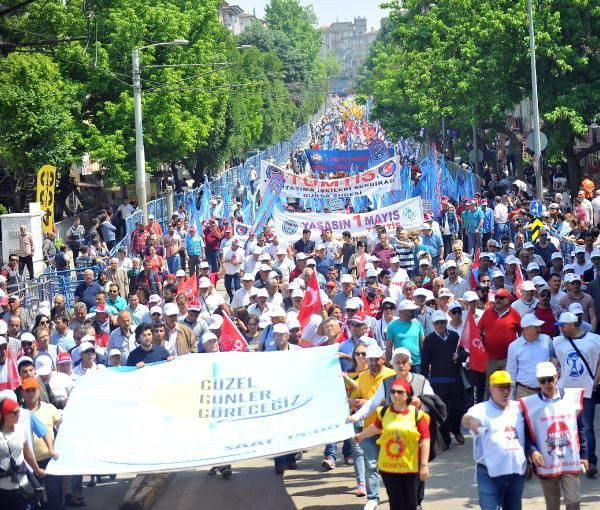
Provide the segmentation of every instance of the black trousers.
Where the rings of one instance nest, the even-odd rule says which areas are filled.
[[[467,370],[467,376],[472,387],[466,393],[466,407],[467,409],[473,406],[474,404],[483,402],[485,400],[486,380],[486,374],[483,372],[478,372],[471,370]]]
[[[22,277],[24,270],[26,266],[28,271],[30,279],[34,278],[33,258],[32,255],[28,255],[30,256],[19,256],[19,272]]]
[[[405,474],[391,473],[380,471],[388,496],[390,510],[416,510],[417,504],[417,488],[419,479],[418,474],[410,473]]]
[[[440,433],[443,439],[447,443],[451,442],[450,432],[456,434],[460,434],[460,423],[464,410],[464,391],[462,383],[458,381],[453,383],[431,383],[432,387],[435,393],[443,400],[447,407],[448,413],[447,419],[440,425]]]

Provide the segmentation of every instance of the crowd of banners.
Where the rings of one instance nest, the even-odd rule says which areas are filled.
[[[79,380],[64,411],[56,442],[60,457],[50,462],[46,470],[47,474],[62,475],[139,473],[194,468],[270,456],[343,440],[354,435],[353,425],[346,423],[348,405],[338,358],[338,346],[332,345],[314,349],[261,353],[233,352],[190,355],[138,369],[131,367],[98,371]],[[97,430],[119,430],[119,440],[104,442],[101,448],[90,448],[90,423]]]
[[[266,197],[268,184],[274,175],[279,174],[283,180],[283,184],[279,196],[289,198],[300,198],[305,199],[316,198],[323,200],[343,199],[381,194],[401,189],[401,168],[396,158],[391,158],[368,170],[342,178],[332,179],[319,179],[303,175],[297,175],[292,172],[288,172],[276,166],[263,161],[261,165],[261,192]]]
[[[343,231],[348,231],[355,237],[367,236],[376,225],[381,225],[391,232],[400,226],[407,229],[420,229],[424,222],[422,205],[420,197],[417,197],[365,213],[330,213],[326,215],[315,213],[295,213],[281,212],[274,216],[274,229],[279,239],[291,242],[297,240],[302,234],[303,229],[311,229],[313,239],[319,239],[322,229],[331,229],[334,236],[341,237]]]
[[[256,235],[260,234],[273,214],[275,210],[279,211],[283,210],[283,205],[280,198],[285,182],[284,178],[279,169],[279,171],[273,172],[269,172],[269,177],[265,187],[261,193],[262,200],[254,219],[253,230]],[[277,168],[267,163],[261,162],[271,168]]]
[[[356,171],[363,171],[369,169],[370,154],[368,150],[316,150],[304,149],[312,172],[319,173],[350,172],[352,168]]]

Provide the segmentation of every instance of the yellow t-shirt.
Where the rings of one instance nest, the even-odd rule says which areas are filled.
[[[60,412],[58,410],[54,405],[41,401],[40,403],[40,407],[34,411],[36,416],[47,428],[51,438],[54,440],[54,427],[60,422],[61,418]],[[37,461],[41,461],[49,458],[50,456],[48,449],[43,439],[44,438],[39,438],[34,435],[33,446],[34,454]]]
[[[381,371],[377,376],[373,377],[370,370],[366,370],[360,374],[357,381],[358,385],[358,389],[356,393],[356,398],[359,398],[367,400],[374,396],[382,381],[386,378],[395,375],[395,371],[392,369],[384,366]],[[366,428],[372,423],[373,423],[376,417],[375,411],[364,420],[364,428]]]

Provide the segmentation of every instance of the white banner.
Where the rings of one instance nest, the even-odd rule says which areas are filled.
[[[261,178],[260,183],[261,195],[264,195],[268,180],[274,172],[279,172],[284,178],[284,186],[280,193],[280,197],[332,199],[343,199],[364,196],[370,196],[374,194],[401,190],[401,166],[396,156],[368,170],[353,176],[336,179],[318,179],[305,175],[297,175],[292,172],[288,172],[276,166],[264,161],[261,162]]]
[[[349,231],[355,237],[367,236],[370,231],[377,225],[382,225],[389,231],[401,226],[407,229],[420,229],[423,224],[423,210],[420,196],[387,207],[364,213],[329,213],[325,214],[317,213],[277,213],[274,217],[275,230],[280,240],[295,241],[301,237],[303,229],[307,228],[312,231],[311,237],[320,239],[321,229],[331,229],[334,236],[341,237],[343,231]]]
[[[56,443],[59,459],[51,461],[46,471],[55,475],[122,473],[174,470],[216,465],[300,450],[318,445],[340,441],[354,434],[352,425],[345,423],[349,410],[335,345],[284,352],[193,354],[180,357],[175,360],[125,372],[112,369],[90,373],[78,380],[64,412]]]

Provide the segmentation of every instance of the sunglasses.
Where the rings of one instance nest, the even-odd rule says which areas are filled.
[[[554,377],[546,377],[542,378],[538,378],[538,383],[539,381],[540,385],[549,384],[554,382]]]
[[[461,314],[462,312],[462,310],[459,310],[458,309],[450,311],[451,314]]]
[[[357,356],[366,357],[366,352],[355,352],[356,357]]]
[[[384,305],[383,310],[395,310],[395,307],[391,305],[389,306],[385,306]]]
[[[390,392],[391,395],[395,394],[397,395],[406,394],[406,391],[404,390],[395,390],[391,389]]]
[[[89,349],[85,351],[82,351],[82,354],[91,354],[95,353],[95,350],[91,349]]]

